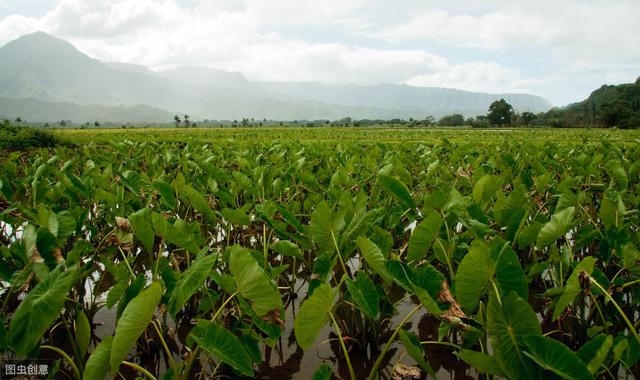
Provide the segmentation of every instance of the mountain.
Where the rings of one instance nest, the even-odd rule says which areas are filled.
[[[105,110],[98,112],[96,105],[106,107],[146,105],[144,114],[153,121],[162,114],[158,110],[167,110],[165,114],[186,113],[193,119],[236,119],[247,118],[280,120],[321,119],[338,119],[349,116],[358,119],[423,118],[429,115],[437,117],[456,112],[468,116],[485,114],[490,103],[503,96],[519,111],[543,112],[551,108],[549,102],[537,96],[524,94],[485,94],[441,88],[423,88],[404,85],[386,84],[365,86],[353,85],[325,85],[316,83],[252,82],[239,73],[199,67],[181,67],[167,71],[157,72],[140,65],[114,62],[103,63],[80,52],[70,43],[41,32],[19,37],[0,48],[0,98],[22,99],[25,103],[24,110],[29,110],[35,100],[45,102],[37,115],[47,121],[66,119],[77,121],[98,120],[84,107],[82,112],[71,113],[63,117],[50,118],[45,110],[52,106],[50,115],[61,116],[60,109],[71,110],[69,104],[61,108],[60,101],[77,105],[94,107],[96,117],[110,114]],[[0,108],[2,114],[13,115],[10,109]],[[24,119],[36,121],[32,114],[23,114]],[[8,102],[1,102],[0,107],[8,107]],[[81,115],[87,119],[76,120]]]
[[[442,116],[447,114],[460,113],[466,116],[484,115],[493,101],[503,98],[513,106],[516,111],[521,112],[527,111],[536,113],[546,111],[551,108],[551,104],[542,97],[525,94],[488,94],[443,88],[423,87],[417,87],[401,84],[357,85],[353,84],[337,85],[327,85],[310,82],[260,82],[261,86],[268,91],[289,100],[302,99],[326,103],[331,103],[353,107],[371,107],[392,109],[409,114]]]
[[[143,105],[131,106],[80,105],[69,102],[49,102],[31,98],[27,99],[0,98],[0,109],[2,113],[1,119],[15,120],[18,116],[28,122],[52,122],[64,120],[71,120],[77,122],[92,122],[97,121],[101,123],[110,122],[125,123],[129,122],[136,123],[156,122],[161,123],[170,121],[174,115],[161,109]]]
[[[580,102],[571,104],[563,108],[554,108],[546,113],[547,124],[559,127],[601,127],[640,128],[640,76],[635,82],[616,85],[604,85],[592,92],[588,98]]]

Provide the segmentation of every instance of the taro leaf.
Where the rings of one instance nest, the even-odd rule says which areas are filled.
[[[540,222],[535,221],[527,226],[521,229],[517,240],[519,247],[524,248],[531,245],[535,242],[538,235],[543,226]]]
[[[9,330],[9,344],[17,354],[24,356],[36,346],[52,323],[57,319],[60,311],[64,305],[65,297],[74,281],[77,270],[75,266],[64,271],[62,266],[58,266],[45,277],[22,301],[11,318]]]
[[[169,299],[167,306],[169,311],[175,319],[176,314],[177,314],[193,295],[203,284],[216,262],[217,258],[217,254],[205,255],[203,250],[191,264],[189,268],[183,272],[177,281]]]
[[[120,281],[115,285],[111,288],[107,294],[107,300],[106,305],[108,309],[111,309],[122,297],[127,289],[128,285],[128,281]]]
[[[113,340],[113,336],[107,336],[100,342],[87,361],[83,375],[83,380],[89,380],[104,379],[109,370],[109,359]]]
[[[607,192],[601,201],[599,209],[599,215],[603,225],[608,229],[615,229],[621,227],[624,222],[624,218],[626,210],[620,194],[613,192]]]
[[[314,342],[319,332],[324,326],[329,319],[329,315],[333,306],[335,298],[335,291],[328,284],[324,283],[318,286],[310,297],[303,302],[297,315],[294,322],[294,331],[297,342],[304,349],[309,348]]]
[[[509,244],[500,239],[496,239],[494,246],[494,252],[499,250],[498,255],[495,273],[496,282],[500,290],[503,295],[509,294],[511,291],[515,291],[522,299],[528,299],[528,282],[516,253],[514,251]]]
[[[82,310],[78,310],[76,314],[76,318],[74,322],[75,340],[79,351],[81,356],[85,355],[88,349],[90,343],[91,333],[91,327],[88,319],[86,315]]]
[[[557,319],[562,314],[565,309],[578,295],[581,291],[579,277],[582,272],[592,273],[596,260],[594,257],[588,256],[583,259],[575,268],[570,276],[567,280],[563,293],[556,304],[553,315],[553,320]]]
[[[200,320],[191,333],[194,339],[202,349],[211,353],[224,363],[228,364],[245,376],[253,377],[252,359],[250,354],[237,336],[225,328],[210,321]]]
[[[525,336],[521,338],[526,347],[524,354],[534,360],[538,365],[547,370],[551,371],[565,379],[576,380],[580,380],[595,379],[580,358],[566,346],[560,342],[547,337],[531,335],[532,336]]]
[[[211,223],[215,224],[217,220],[215,212],[211,208],[208,203],[204,198],[198,191],[193,188],[189,186],[185,186],[185,193],[189,201],[195,210],[204,215],[207,221]]]
[[[154,188],[160,193],[161,197],[161,201],[170,209],[174,209],[177,205],[177,201],[174,194],[173,188],[167,183],[163,181],[159,180],[155,180],[153,183]]]
[[[455,279],[456,289],[456,298],[466,313],[470,314],[477,308],[481,295],[483,294],[494,274],[495,270],[495,264],[492,259],[490,250],[484,243],[475,243],[459,264]]]
[[[310,232],[313,239],[321,250],[333,252],[335,251],[335,245],[338,238],[338,233],[345,227],[345,219],[340,215],[333,215],[329,206],[325,201],[321,201],[316,207],[311,216],[310,225]]]
[[[128,303],[117,323],[109,360],[110,368],[113,373],[117,372],[120,364],[127,354],[135,344],[138,338],[144,331],[150,322],[157,307],[162,297],[163,289],[159,282],[154,282],[146,289],[140,293]]]
[[[312,379],[315,380],[330,380],[332,377],[332,371],[330,367],[327,364],[323,363],[315,372]]]
[[[573,216],[575,212],[575,207],[569,207],[552,215],[550,221],[546,223],[538,233],[537,244],[540,247],[548,246],[565,235],[571,226]]]
[[[632,242],[628,242],[630,243],[625,244],[622,250],[623,261],[624,263],[624,268],[628,270],[633,275],[637,277],[640,276],[640,251]]]
[[[508,378],[515,379],[531,379],[538,378],[538,372],[533,362],[525,355],[521,349],[520,337],[526,335],[541,335],[541,329],[536,315],[531,306],[513,291],[507,297],[502,299],[502,305],[493,293],[489,299],[487,310],[487,330],[490,337],[496,360]]]
[[[245,213],[242,209],[238,209],[224,208],[222,211],[223,217],[233,225],[249,225],[251,221],[250,220],[249,216],[245,214]]]
[[[305,259],[300,249],[297,245],[290,241],[286,240],[281,240],[276,243],[272,245],[272,249],[276,252],[284,256],[288,256],[293,257],[300,259]]]
[[[399,330],[399,337],[403,344],[406,351],[416,362],[419,366],[433,378],[437,378],[433,370],[430,366],[425,359],[423,350],[418,337],[413,333],[403,329]]]
[[[604,363],[613,344],[613,337],[609,335],[599,335],[586,342],[576,353],[577,355],[587,366],[588,371],[593,374],[597,373],[600,368]]]
[[[401,202],[402,206],[406,209],[415,209],[416,205],[414,200],[411,195],[408,188],[403,182],[396,178],[388,175],[383,174],[379,174],[378,178],[378,182],[385,191],[389,193],[395,198]]]
[[[483,203],[489,200],[494,194],[498,188],[498,183],[496,177],[489,175],[485,175],[477,181],[474,186],[472,194],[475,201],[479,203]]]
[[[247,299],[258,316],[262,317],[271,311],[282,309],[282,302],[280,294],[273,285],[269,277],[258,264],[249,250],[238,246],[234,246],[230,248],[229,259],[229,266],[238,290],[243,297]]]
[[[437,237],[442,225],[442,219],[439,213],[433,211],[420,223],[419,223],[413,231],[410,238],[408,251],[407,260],[412,261],[422,259]]]
[[[56,236],[60,239],[65,239],[72,235],[76,230],[76,223],[75,219],[72,214],[68,211],[63,211],[57,214],[58,230]]]
[[[385,261],[385,267],[390,278],[394,280],[397,284],[409,292],[413,293],[417,297],[424,308],[434,315],[438,315],[442,312],[434,298],[435,293],[439,291],[441,285],[444,278],[434,267],[430,266],[416,270],[407,264],[396,261]]]
[[[154,244],[155,236],[153,229],[151,225],[147,220],[149,213],[149,209],[144,208],[134,213],[130,214],[129,219],[130,223],[133,228],[134,235],[141,241],[145,249],[148,253],[152,253]]]
[[[362,312],[363,312],[372,319],[376,318],[379,312],[379,295],[375,286],[375,285],[364,272],[358,272],[355,282],[348,278],[346,280],[346,284],[349,292],[353,300]]]
[[[500,366],[495,358],[484,353],[466,349],[460,349],[457,354],[459,358],[480,372],[500,377],[505,378],[506,376],[504,372]]]
[[[357,243],[362,255],[367,263],[371,268],[374,272],[386,279],[390,278],[389,274],[386,269],[385,264],[385,258],[381,251],[376,244],[371,241],[365,237],[362,236],[357,238]]]
[[[613,178],[620,187],[627,190],[629,180],[627,174],[624,169],[622,165],[616,160],[610,160],[605,166],[606,171],[609,176]]]

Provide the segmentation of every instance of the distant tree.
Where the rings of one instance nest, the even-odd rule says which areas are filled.
[[[22,121],[21,117],[17,117],[15,120],[16,123],[21,123]]]
[[[524,111],[520,116],[523,125],[528,125],[533,121],[535,120],[537,116],[533,113],[532,112]]]
[[[424,118],[424,124],[428,126],[430,125],[434,125],[435,123],[436,122],[434,117],[430,115]]]
[[[95,121],[94,124],[95,127],[99,127],[102,125],[97,121]]]
[[[190,116],[187,114],[186,113],[183,117],[185,127],[189,127],[191,123],[190,120]]]
[[[491,124],[500,126],[507,125],[511,124],[514,113],[513,107],[503,99],[495,101],[490,105],[489,110],[487,116]]]
[[[453,115],[448,115],[441,118],[438,122],[439,125],[444,126],[460,126],[464,124],[464,116],[461,114],[451,114]]]
[[[174,120],[176,127],[179,127],[181,122],[181,120],[180,116],[176,115],[174,116]]]
[[[61,127],[65,127],[67,124],[65,120],[61,120],[59,123],[59,124]]]

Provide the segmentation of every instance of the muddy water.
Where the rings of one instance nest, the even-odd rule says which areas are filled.
[[[331,367],[335,378],[349,379],[349,372],[332,325],[327,324],[321,331],[314,345],[304,352],[296,343],[293,328],[293,322],[306,293],[306,284],[298,280],[295,288],[299,290],[298,297],[286,307],[285,326],[281,337],[274,348],[263,346],[263,362],[256,367],[256,377],[263,379],[311,379],[319,366],[324,363]],[[460,380],[475,379],[476,373],[454,355],[451,348],[443,345],[425,345],[427,360],[436,373],[438,379]],[[414,314],[405,327],[416,334],[423,341],[437,341],[439,321],[422,310]],[[352,343],[349,354],[357,379],[363,379],[367,377],[379,352],[372,352],[370,347],[363,350]],[[401,343],[397,341],[392,347],[381,369],[382,378],[392,378],[393,367],[399,363],[417,367],[416,363],[405,352]],[[110,310],[105,307],[99,310],[94,317],[96,337],[104,337],[114,332],[116,307]],[[189,321],[183,320],[176,322],[168,318],[167,327],[176,332],[175,342],[184,342],[189,327]],[[397,313],[392,319],[391,329],[395,329],[398,323],[417,305],[407,298],[397,305]],[[164,360],[158,361],[154,359],[148,363],[136,361],[144,367],[162,376],[166,369]],[[385,340],[390,336],[390,331],[385,331]],[[101,296],[97,301],[104,302],[106,297]],[[427,378],[423,372],[420,378]]]

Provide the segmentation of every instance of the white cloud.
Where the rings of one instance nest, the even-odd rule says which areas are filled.
[[[470,91],[491,92],[499,93],[502,92],[528,92],[532,90],[529,86],[536,83],[533,81],[522,80],[520,73],[515,70],[504,67],[492,62],[472,62],[456,65],[443,65],[431,73],[418,75],[409,79],[406,83],[415,86],[456,88]]]
[[[305,80],[366,83],[395,82],[417,85],[452,87],[486,92],[531,91],[547,97],[558,104],[579,100],[575,97],[609,80],[630,81],[637,77],[640,49],[635,48],[640,37],[640,24],[635,20],[640,12],[640,2],[636,0],[568,0],[560,2],[549,0],[489,0],[481,2],[450,0],[445,7],[437,0],[397,0],[392,7],[387,0],[190,0],[187,5],[184,0],[59,0],[56,6],[42,17],[10,16],[0,20],[0,45],[28,32],[42,30],[67,40],[84,52],[101,60],[137,63],[160,69],[186,64],[201,65],[242,72],[252,79],[269,80]],[[315,31],[308,37],[295,31]]]

